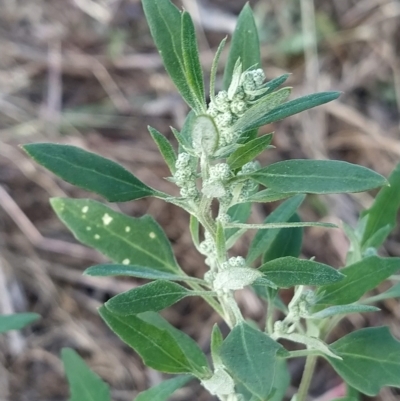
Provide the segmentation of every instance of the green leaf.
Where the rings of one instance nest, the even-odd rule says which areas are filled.
[[[252,327],[245,323],[242,323],[234,327],[223,343],[220,349],[220,356],[226,368],[237,384],[243,385],[248,391],[261,400],[265,400],[271,392],[273,384],[277,361],[277,352],[284,350],[280,345],[264,333]]]
[[[368,301],[368,303],[376,302],[387,299],[394,298],[400,298],[400,283],[398,283],[390,288],[386,291],[378,295],[367,298],[365,301]]]
[[[304,228],[300,227],[288,228],[290,229],[281,230],[276,237],[263,256],[263,263],[276,259],[287,256],[291,256],[296,258],[300,255],[301,251],[303,235]],[[289,223],[294,222],[302,222],[299,216],[296,212],[288,221]]]
[[[151,135],[159,150],[170,170],[172,174],[176,171],[175,165],[177,158],[176,154],[171,144],[164,135],[163,135],[158,131],[148,125],[148,129]]]
[[[229,208],[227,213],[230,217],[232,222],[238,222],[243,223],[247,221],[251,213],[251,208],[252,206],[250,202],[249,203],[245,203],[237,204]],[[225,231],[225,236],[227,241],[235,235],[239,230],[240,229],[234,228],[226,228]]]
[[[366,191],[386,184],[386,179],[377,173],[367,168],[341,161],[315,160],[287,160],[270,165],[251,174],[251,178],[263,185],[279,192],[296,193],[307,193],[322,194]]]
[[[91,276],[99,276],[103,277],[110,276],[127,276],[134,277],[151,280],[159,280],[182,281],[199,281],[199,279],[184,275],[180,275],[162,271],[152,268],[141,266],[130,265],[114,264],[102,264],[98,265],[92,266],[85,270],[83,274]]]
[[[208,366],[205,357],[198,366],[192,365],[192,361],[188,359],[187,350],[182,347],[181,339],[160,325],[148,322],[141,317],[142,315],[137,316],[133,315],[124,317],[118,315],[110,311],[103,305],[99,310],[100,315],[107,324],[121,339],[135,350],[141,357],[147,366],[160,371],[168,373],[173,373],[192,374],[198,377],[203,377]]]
[[[400,164],[398,164],[388,179],[390,186],[386,186],[380,190],[372,206],[361,214],[363,216],[367,216],[367,221],[361,243],[363,245],[376,233],[387,226],[389,226],[385,234],[388,235],[390,231],[394,228],[397,223],[397,213],[400,206]],[[379,247],[385,240],[386,236],[382,236],[379,240],[369,246]]]
[[[152,217],[147,215],[140,218],[133,218],[117,212],[98,202],[85,199],[52,198],[50,203],[58,216],[81,242],[98,250],[115,262],[128,265],[132,262],[139,265],[156,269],[165,272],[182,274],[176,261],[168,239],[162,229]]]
[[[181,20],[181,12],[168,0],[143,0],[142,3],[146,18],[153,38],[157,48],[163,61],[164,66],[175,85],[184,99],[190,107],[198,111],[200,107],[197,99],[190,87],[188,83],[182,48],[181,31],[182,27]]]
[[[325,319],[333,316],[340,315],[345,315],[355,313],[362,313],[380,311],[380,309],[376,307],[371,306],[352,304],[345,305],[333,306],[329,307],[311,315],[310,318],[313,319]]]
[[[297,285],[308,285],[317,286],[331,283],[335,283],[344,279],[344,276],[337,270],[327,265],[309,260],[303,260],[288,256],[270,261],[262,265],[258,270],[263,273],[266,278],[280,287],[287,288]]]
[[[340,96],[341,92],[322,92],[319,93],[308,95],[285,103],[268,112],[262,117],[252,123],[247,129],[262,127],[261,126],[272,123],[290,116],[312,108],[326,103],[336,99]]]
[[[251,130],[260,127],[254,125],[254,121],[257,121],[264,115],[275,109],[288,98],[291,92],[291,88],[283,88],[275,92],[270,93],[269,95],[265,95],[261,98],[238,119],[233,125],[230,129],[233,132],[240,132],[245,133]]]
[[[63,348],[61,354],[70,389],[71,395],[69,401],[111,401],[111,398],[109,386],[96,374],[92,372],[82,359],[74,350],[67,348]]]
[[[119,164],[95,154],[73,146],[47,143],[37,143],[22,146],[23,148],[35,161],[49,170],[64,180],[74,185],[89,191],[99,194],[111,202],[121,202],[133,200],[154,195],[158,192],[147,186]]]
[[[107,309],[116,314],[123,316],[135,315],[143,312],[152,311],[157,312],[172,305],[190,294],[190,291],[180,285],[170,281],[161,280],[157,280],[117,295],[107,301],[105,305]]]
[[[280,76],[269,81],[263,85],[263,88],[268,88],[268,91],[263,95],[266,95],[272,92],[285,82],[289,78],[290,74],[284,74]]]
[[[339,269],[346,277],[340,282],[319,288],[317,295],[319,305],[344,305],[358,301],[365,293],[375,288],[383,281],[400,269],[400,258],[382,258],[375,256],[371,256],[345,268]]]
[[[359,401],[355,398],[351,397],[344,397],[342,398],[338,398],[331,401]]]
[[[194,24],[189,13],[184,10],[181,14],[181,33],[182,51],[185,70],[186,72],[187,82],[196,98],[198,102],[200,112],[206,110],[205,99],[203,76],[199,55]]]
[[[23,328],[29,324],[39,319],[40,315],[33,313],[19,313],[15,314],[5,315],[0,315],[0,333],[2,333],[13,330],[19,330]]]
[[[178,377],[172,378],[164,381],[157,385],[149,389],[138,394],[134,400],[135,401],[167,401],[172,394],[177,390],[182,387],[190,381],[194,377],[190,376],[180,376]]]
[[[267,401],[282,401],[290,384],[291,378],[288,368],[286,360],[278,358],[276,364],[275,374],[273,383],[272,392],[272,396]]]
[[[220,353],[220,349],[223,343],[223,336],[217,324],[214,324],[211,336],[211,351],[212,359],[214,366],[218,365],[222,365],[222,362],[219,353]]]
[[[225,37],[220,43],[218,47],[217,51],[214,57],[211,69],[210,76],[210,89],[209,93],[210,99],[213,103],[215,100],[215,87],[216,75],[217,73],[219,60],[226,43],[227,37]]]
[[[272,140],[273,134],[269,134],[254,139],[246,143],[243,147],[239,148],[231,154],[227,160],[227,162],[233,170],[241,168],[245,164],[251,161],[266,149],[268,148]]]
[[[146,312],[139,315],[140,318],[146,322],[164,330],[171,334],[172,337],[175,338],[186,357],[195,370],[201,373],[201,378],[209,378],[211,374],[206,356],[195,341],[185,333],[177,329],[157,313],[153,312]]]
[[[247,263],[249,264],[253,262],[270,247],[273,242],[281,230],[282,229],[271,229],[267,230],[259,230],[250,245],[247,257]],[[306,196],[302,195],[297,195],[292,198],[287,200],[277,207],[264,221],[265,224],[281,222],[287,222],[293,215],[304,200]]]
[[[295,195],[296,194],[290,193],[284,193],[278,192],[269,188],[268,188],[249,196],[246,200],[246,201],[251,202],[262,203],[266,203],[273,202],[291,197]]]
[[[393,337],[387,327],[379,327],[375,328],[366,328],[351,333],[331,344],[331,348],[335,350],[342,360],[328,358],[330,362],[336,371],[348,384],[364,394],[371,396],[377,395],[382,387],[387,386],[400,387],[400,342]]]
[[[228,89],[231,82],[234,67],[238,59],[240,58],[243,70],[244,71],[250,68],[258,68],[260,65],[260,44],[257,29],[252,11],[248,3],[247,3],[239,15],[234,33],[231,41],[230,50],[224,73],[223,82],[224,89]]]

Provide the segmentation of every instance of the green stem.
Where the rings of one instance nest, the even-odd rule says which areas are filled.
[[[307,357],[303,374],[297,395],[296,401],[306,401],[307,399],[308,392],[311,382],[316,365],[317,360],[317,356],[312,355]]]
[[[217,300],[210,296],[206,296],[204,295],[202,296],[205,300],[220,316],[224,316],[224,312],[221,306],[218,302]],[[203,288],[198,284],[193,282],[191,283],[186,283],[194,290],[204,292]]]

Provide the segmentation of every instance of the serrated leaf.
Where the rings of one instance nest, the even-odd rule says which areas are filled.
[[[251,242],[247,256],[247,263],[249,264],[253,262],[263,253],[269,248],[279,233],[281,229],[260,230],[255,236],[252,242]],[[297,195],[292,198],[287,200],[277,207],[264,221],[264,223],[269,224],[269,223],[286,222],[290,219],[304,200],[306,196],[302,195]]]
[[[180,285],[170,281],[162,280],[156,280],[156,281],[143,285],[115,296],[106,302],[105,306],[112,312],[122,316],[136,315],[137,314],[149,311],[157,312],[174,304],[185,297],[190,295],[190,291]]]
[[[164,135],[163,135],[158,131],[148,125],[148,129],[151,135],[159,150],[170,170],[172,174],[176,171],[175,165],[177,158],[176,154],[171,144]]]
[[[248,142],[242,147],[238,149],[231,154],[227,160],[227,162],[233,170],[240,168],[247,163],[251,161],[266,149],[267,149],[270,144],[272,140],[273,134],[268,134],[254,139]]]
[[[382,258],[375,256],[371,256],[360,261],[354,264],[339,270],[346,276],[341,282],[319,288],[317,295],[319,305],[343,305],[352,303],[357,301],[367,292],[375,288],[383,281],[400,269],[400,258]]]
[[[263,185],[279,192],[296,193],[305,193],[324,194],[335,193],[358,192],[364,191],[386,185],[386,179],[377,173],[364,167],[341,161],[319,160],[287,160],[270,165],[251,174],[251,178]]]
[[[163,61],[164,66],[175,85],[184,99],[191,108],[199,111],[199,107],[198,102],[188,83],[182,50],[181,29],[182,29],[181,18],[181,12],[168,0],[143,0],[142,3],[146,18],[153,38],[157,48]]]
[[[115,162],[95,154],[73,146],[48,143],[37,143],[23,146],[23,149],[38,163],[69,183],[89,191],[99,194],[111,202],[123,202],[138,199],[149,196],[155,195],[157,191],[147,186],[123,167]]]
[[[345,315],[355,313],[362,313],[380,311],[380,309],[376,307],[363,305],[352,304],[346,305],[332,306],[313,314],[308,318],[313,319],[325,319],[334,316],[341,315]]]
[[[367,216],[367,220],[362,239],[361,244],[365,245],[367,241],[371,239],[372,236],[380,230],[388,226],[384,235],[374,242],[369,244],[369,246],[379,247],[384,241],[386,237],[395,226],[397,223],[397,213],[400,206],[400,164],[398,164],[391,174],[388,179],[390,186],[386,186],[380,190],[374,201],[373,205],[362,213],[362,217]]]
[[[250,130],[260,127],[255,125],[253,121],[257,121],[264,115],[275,109],[288,98],[291,92],[291,88],[283,88],[279,90],[271,93],[262,97],[239,118],[233,125],[230,129],[233,132],[247,132]]]
[[[151,323],[138,316],[133,315],[124,317],[118,315],[110,311],[103,305],[99,310],[100,315],[107,324],[119,337],[136,351],[141,357],[147,366],[160,371],[168,373],[173,373],[192,374],[198,377],[204,377],[204,369],[209,369],[204,355],[204,359],[199,366],[193,366],[191,361],[186,357],[187,349],[182,349],[179,337],[174,335],[169,331],[157,324]]]
[[[220,349],[220,356],[224,365],[237,384],[241,384],[252,394],[261,400],[265,400],[271,392],[273,384],[277,361],[277,353],[283,350],[281,346],[264,333],[250,326],[246,323],[242,323],[234,327],[223,343]]]
[[[330,283],[335,283],[344,279],[344,275],[337,270],[325,264],[309,260],[303,260],[288,256],[270,261],[264,264],[258,269],[266,278],[270,280],[278,286],[284,288],[289,288],[298,285],[307,285],[318,286]]]
[[[13,330],[19,330],[39,319],[40,319],[40,315],[33,313],[16,313],[18,314],[0,315],[0,333],[2,333]]]
[[[64,348],[61,353],[63,362],[69,385],[71,395],[68,401],[111,401],[111,398],[109,386],[96,374],[92,371],[89,368],[78,354],[73,350],[68,348]]]
[[[195,96],[199,105],[198,110],[204,112],[206,108],[205,105],[205,100],[203,76],[202,70],[200,62],[195,30],[193,22],[189,13],[184,10],[181,14],[181,36],[183,60],[188,84]]]
[[[227,90],[231,82],[234,67],[238,59],[240,58],[243,70],[244,71],[252,67],[256,68],[260,66],[260,46],[258,34],[252,11],[248,3],[243,8],[238,18],[235,30],[231,41],[229,54],[224,73],[223,82],[224,89]]]
[[[161,271],[180,274],[181,270],[176,261],[170,244],[163,230],[151,216],[144,216],[140,218],[133,218],[117,212],[98,202],[84,199],[53,198],[50,203],[58,216],[81,242],[98,250],[115,262],[128,265],[132,262],[139,265],[156,269]]]
[[[270,123],[278,121],[290,116],[312,108],[326,103],[336,99],[340,96],[341,92],[322,92],[319,93],[308,95],[285,103],[279,106],[267,113],[261,118],[253,122],[247,129],[257,128]]]
[[[328,358],[330,362],[336,371],[348,384],[364,394],[371,396],[377,395],[382,387],[387,386],[400,387],[400,342],[393,337],[387,327],[379,327],[375,328],[367,328],[355,331],[341,338],[329,346],[341,356],[342,360]]]
[[[190,376],[180,376],[174,378],[168,379],[153,387],[138,394],[134,400],[135,401],[167,401],[172,394],[177,390],[182,387],[190,381],[194,377]]]
[[[287,256],[291,256],[296,258],[300,256],[302,244],[303,234],[304,229],[301,227],[288,228],[290,229],[281,230],[276,237],[263,256],[263,263],[276,259]],[[289,219],[288,223],[295,222],[301,222],[300,216],[296,213]]]

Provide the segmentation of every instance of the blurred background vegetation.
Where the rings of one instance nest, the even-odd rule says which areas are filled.
[[[111,296],[135,285],[135,280],[85,277],[80,274],[87,267],[104,259],[99,254],[78,244],[51,211],[48,200],[50,196],[94,197],[59,180],[36,165],[21,152],[17,145],[31,142],[48,141],[76,145],[119,161],[152,187],[175,194],[177,190],[163,178],[169,174],[146,128],[149,123],[171,139],[170,126],[181,127],[187,109],[163,69],[149,33],[139,0],[0,0],[0,314],[31,310],[44,316],[30,328],[0,338],[0,401],[54,401],[67,399],[68,392],[59,355],[63,346],[74,347],[113,388],[113,401],[131,401],[136,393],[161,381],[161,375],[143,366],[139,358],[107,329],[97,315],[97,307]],[[387,176],[400,158],[400,0],[260,0],[250,2],[254,10],[262,43],[263,66],[268,80],[290,71],[289,85],[293,87],[293,97],[317,91],[338,90],[344,93],[338,101],[264,128],[264,132],[276,131],[273,143],[278,149],[264,153],[260,160],[264,165],[281,159],[296,158],[342,159],[369,167]],[[233,31],[237,17],[245,0],[182,0],[181,4],[191,13],[197,25],[202,61],[207,75],[219,41]],[[151,213],[167,232],[181,265],[193,275],[201,276],[205,271],[202,259],[193,248],[188,233],[188,216],[183,212],[156,199],[146,199],[113,206],[133,216]],[[301,210],[302,219],[352,224],[361,210],[370,205],[373,193],[322,197],[310,196]],[[218,318],[203,301],[191,298],[164,312],[169,321],[195,338],[204,350],[208,351],[211,328]],[[342,230],[306,229],[302,255],[338,266],[343,265],[348,244]],[[397,299],[381,303],[382,313],[348,316],[334,334],[333,340],[359,327],[388,324],[395,336],[400,337],[400,305]],[[328,401],[342,390],[341,382],[329,366],[321,362],[311,389],[315,401]],[[247,317],[260,322],[263,318],[263,303],[248,289],[237,296]],[[210,400],[210,396],[194,385],[177,393],[175,400]],[[400,234],[398,230],[390,238],[382,253],[400,257]],[[289,393],[294,392],[300,378],[304,361],[298,359],[290,365],[293,381]],[[251,216],[253,222],[260,222],[276,205],[256,205]],[[376,400],[389,401],[400,400],[399,391],[385,389]],[[244,237],[234,252],[239,255],[244,253],[250,237]]]

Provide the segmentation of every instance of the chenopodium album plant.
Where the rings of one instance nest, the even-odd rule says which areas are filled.
[[[340,161],[314,160],[286,160],[263,167],[254,159],[263,151],[271,148],[272,134],[258,136],[257,128],[335,99],[340,93],[328,92],[313,94],[288,101],[291,88],[278,89],[289,76],[284,75],[267,82],[260,66],[259,41],[251,9],[247,4],[240,15],[231,43],[223,79],[223,90],[215,94],[216,70],[226,39],[221,42],[212,66],[210,82],[210,100],[207,104],[194,27],[191,17],[166,0],[143,0],[144,11],[153,37],[168,73],[191,110],[181,131],[172,129],[178,144],[177,153],[166,137],[153,128],[149,130],[171,172],[170,180],[180,188],[180,197],[174,197],[149,187],[115,162],[72,146],[52,144],[32,144],[23,146],[27,153],[39,163],[68,182],[101,195],[110,202],[122,202],[152,196],[182,208],[190,214],[190,230],[194,245],[203,256],[209,269],[202,279],[188,276],[175,258],[170,244],[163,230],[151,216],[129,217],[93,200],[56,198],[50,201],[55,212],[80,241],[102,252],[113,263],[93,266],[84,273],[93,276],[131,276],[152,281],[111,298],[98,311],[111,330],[138,353],[147,366],[165,373],[181,375],[138,395],[137,400],[165,400],[194,376],[213,395],[222,401],[245,401],[283,400],[290,380],[286,364],[289,358],[306,357],[303,379],[293,400],[302,401],[306,399],[317,357],[324,357],[348,385],[350,392],[346,400],[358,400],[358,392],[375,396],[383,386],[400,387],[400,344],[385,327],[360,329],[328,345],[328,334],[346,314],[378,311],[371,303],[400,294],[399,285],[376,297],[363,296],[385,280],[393,278],[400,266],[400,258],[378,257],[377,250],[394,226],[400,199],[400,168],[396,169],[389,180],[366,168]],[[328,194],[366,191],[378,187],[383,187],[372,207],[365,211],[356,229],[345,226],[351,245],[346,266],[338,270],[314,260],[299,259],[304,226],[333,226],[329,224],[302,222],[296,212],[307,194]],[[219,313],[231,331],[224,339],[217,324],[211,334],[211,357],[207,357],[191,337],[171,326],[158,312],[189,296],[202,297]],[[90,399],[83,394],[93,394],[98,401],[109,400],[109,388],[97,385],[101,381],[70,351],[64,351],[64,358],[74,400]],[[265,328],[246,320],[235,299],[235,291],[250,287],[268,303]],[[265,203],[286,199],[260,224],[247,224],[253,202]],[[246,255],[231,255],[231,248],[246,230],[257,230]],[[294,288],[294,296],[286,306],[279,297],[280,288]],[[279,342],[280,338],[304,345],[300,350],[287,350]],[[218,204],[218,213],[212,213],[210,204]]]

